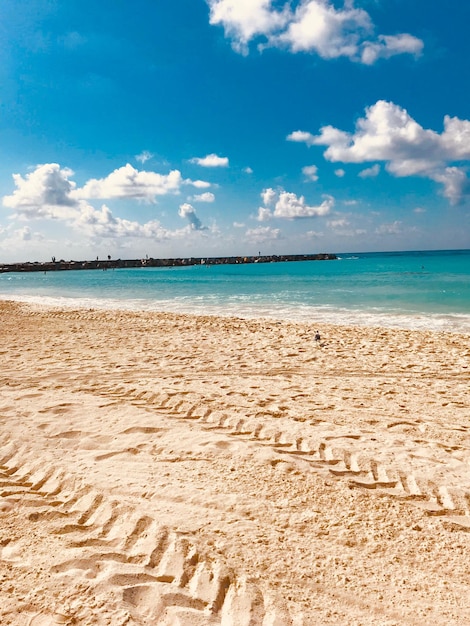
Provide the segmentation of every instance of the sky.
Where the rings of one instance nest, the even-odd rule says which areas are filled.
[[[57,259],[209,257],[470,248],[470,3],[461,0],[218,0],[0,0],[0,263]]]

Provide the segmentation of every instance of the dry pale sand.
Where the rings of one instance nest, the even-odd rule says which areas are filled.
[[[180,315],[31,308],[23,304],[1,302],[0,457],[0,625],[51,626],[55,624],[185,626],[437,625],[470,624],[470,337],[465,335],[371,328],[321,327],[322,344],[314,342],[315,325]]]

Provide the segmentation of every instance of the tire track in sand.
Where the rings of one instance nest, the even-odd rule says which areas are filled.
[[[397,429],[410,426],[419,430],[423,423],[411,419],[389,421],[386,430],[354,428],[348,429],[323,420],[294,420],[290,417],[284,427],[278,411],[270,412],[269,407],[263,409],[263,416],[246,416],[246,407],[227,406],[228,402],[221,409],[213,408],[214,403],[192,391],[156,392],[121,384],[117,386],[96,385],[88,391],[121,402],[126,401],[152,412],[157,412],[176,419],[190,420],[205,429],[218,430],[238,439],[270,447],[285,460],[300,462],[314,471],[327,472],[339,480],[347,480],[350,487],[364,490],[372,494],[397,498],[411,502],[422,508],[427,515],[440,516],[445,523],[453,528],[470,531],[470,483],[467,470],[470,464],[470,447],[462,446],[450,447],[438,441],[406,436],[401,436],[397,445]],[[443,429],[468,432],[468,427],[452,424],[442,424]]]
[[[6,506],[33,509],[26,517],[26,526],[41,525],[44,531],[55,536],[62,549],[50,571],[58,579],[73,580],[75,585],[81,582],[91,585],[97,594],[110,593],[118,598],[121,615],[127,614],[127,624],[170,625],[277,626],[302,624],[302,615],[292,616],[280,598],[243,574],[227,568],[217,556],[203,549],[193,534],[162,526],[152,515],[151,506],[129,498],[125,501],[106,496],[91,485],[82,485],[60,469],[35,465],[26,446],[18,447],[12,442],[0,447],[0,501]],[[58,623],[80,623],[80,607],[74,611],[50,613],[38,610],[28,612],[30,625],[50,625]],[[96,614],[96,624],[106,623],[106,616]]]

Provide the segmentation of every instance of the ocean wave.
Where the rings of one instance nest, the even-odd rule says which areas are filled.
[[[379,310],[364,310],[337,308],[332,306],[288,305],[282,303],[254,304],[250,301],[234,303],[221,303],[208,304],[206,300],[182,299],[162,300],[126,299],[128,300],[79,297],[64,297],[13,295],[0,295],[0,299],[22,302],[35,306],[90,309],[179,313],[253,319],[262,318],[317,324],[324,323],[342,325],[380,327],[462,333],[470,333],[470,314],[400,313],[389,313]]]

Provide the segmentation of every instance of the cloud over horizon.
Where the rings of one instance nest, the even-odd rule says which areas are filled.
[[[179,171],[173,170],[166,176],[151,172],[139,172],[128,164],[116,170],[103,179],[91,179],[80,189],[71,178],[75,174],[70,168],[61,168],[56,162],[38,166],[24,177],[14,173],[13,178],[16,188],[12,194],[3,197],[3,206],[14,211],[13,216],[21,221],[42,219],[61,221],[89,237],[112,238],[151,238],[158,241],[184,236],[186,229],[169,230],[164,228],[158,220],[153,220],[143,223],[114,216],[110,208],[103,204],[99,210],[87,202],[97,198],[146,200],[154,202],[156,195],[177,194],[182,184],[192,184],[192,181],[183,180]],[[205,230],[191,205],[182,205],[178,214],[189,222],[190,230]]]

